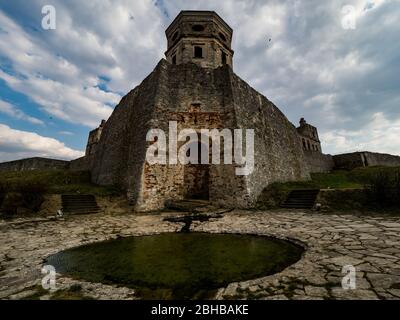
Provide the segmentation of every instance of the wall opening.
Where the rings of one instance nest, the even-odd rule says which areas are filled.
[[[193,31],[197,32],[201,32],[205,30],[205,27],[202,25],[193,25],[192,28]]]
[[[220,32],[219,35],[220,39],[225,42],[227,41],[227,40],[224,34]]]
[[[194,49],[194,57],[197,58],[203,58],[203,48],[199,46],[195,46]]]
[[[221,51],[221,59],[222,65],[226,65],[227,63],[227,57],[225,52],[223,51]]]
[[[172,58],[172,62],[175,66],[176,64],[176,58],[175,54]]]
[[[190,147],[198,148],[198,164],[188,164],[184,166],[184,193],[186,199],[198,199],[209,200],[209,173],[210,165],[206,164],[201,164],[201,154],[208,151],[205,145],[199,141],[195,143],[196,145]]]
[[[170,40],[175,41],[176,40],[179,34],[179,33],[177,30],[172,37],[172,39]]]

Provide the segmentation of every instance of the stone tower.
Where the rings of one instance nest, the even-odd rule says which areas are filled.
[[[309,178],[309,172],[296,128],[275,105],[234,73],[232,67],[233,52],[231,48],[232,30],[216,13],[207,11],[182,11],[167,29],[168,47],[166,59],[162,59],[151,73],[139,85],[124,96],[104,125],[94,153],[76,160],[71,166],[90,169],[93,182],[102,185],[117,185],[125,190],[128,198],[137,211],[157,210],[164,207],[166,201],[202,197],[217,206],[247,208],[254,206],[263,189],[271,183],[305,179]],[[178,133],[188,128],[198,136],[202,136],[202,129],[231,131],[235,129],[254,130],[254,169],[249,175],[235,175],[236,164],[185,164],[178,163],[150,164],[146,159],[147,150],[155,141],[145,139],[150,129],[161,129],[169,141],[171,121],[176,124]],[[197,149],[202,149],[203,144],[199,144]]]
[[[165,53],[168,62],[179,65],[180,64],[192,62],[202,67],[215,68],[225,65],[232,67],[232,60],[234,52],[231,48],[232,36],[233,32],[227,23],[225,23],[219,15],[211,11],[181,11],[180,13],[166,30],[166,34],[168,42],[168,47]]]
[[[318,134],[318,131],[316,127],[309,124],[308,124],[304,118],[301,118],[299,122],[300,126],[297,129],[298,132],[300,136],[302,145],[304,151],[309,151],[322,152],[321,147],[321,145]]]

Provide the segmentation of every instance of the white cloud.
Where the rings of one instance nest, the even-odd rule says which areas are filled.
[[[58,134],[70,136],[74,135],[74,133],[69,131],[59,131]]]
[[[9,60],[13,72],[0,71],[0,77],[13,89],[27,95],[49,114],[69,122],[83,124],[92,128],[109,115],[121,96],[143,80],[161,58],[166,48],[165,28],[182,9],[215,10],[234,30],[234,71],[271,100],[295,123],[303,116],[319,129],[326,151],[333,153],[362,149],[400,154],[396,134],[397,122],[400,118],[400,76],[398,72],[400,60],[400,43],[397,39],[400,32],[400,11],[395,1],[373,0],[322,1],[272,0],[231,0],[219,1],[211,0],[197,1],[191,0],[157,1],[158,7],[153,0],[52,1],[57,11],[57,30],[44,32],[31,32],[29,28],[21,26],[21,21],[32,28],[40,26],[42,0],[31,1],[13,0],[6,14],[0,12],[0,55]],[[355,30],[344,30],[341,25],[343,4],[354,5],[357,11],[357,26]],[[378,113],[389,123],[380,122],[376,130],[368,126]],[[110,79],[104,82],[101,78]]]
[[[44,157],[62,159],[68,160],[77,158],[83,156],[84,152],[66,147],[65,144],[53,138],[44,137],[32,132],[22,131],[13,129],[6,125],[0,123],[0,161],[6,161],[30,157]]]
[[[12,20],[0,11],[0,24],[2,28],[0,35],[0,55],[6,58],[11,62],[15,75],[0,70],[0,76],[13,90],[24,93],[41,106],[43,110],[52,115],[69,122],[82,124],[92,127],[96,126],[101,119],[106,118],[111,114],[112,109],[109,105],[116,105],[121,98],[119,94],[103,91],[96,86],[100,83],[98,75],[86,73],[81,65],[76,65],[49,48],[43,48],[39,39],[35,38],[28,34]],[[81,46],[85,44],[96,50],[95,44],[88,39],[82,38],[80,43],[71,44],[71,46]]]
[[[6,101],[0,100],[0,113],[3,113],[8,115],[16,119],[27,121],[34,124],[40,125],[44,125],[44,122],[34,117],[32,117],[26,114],[25,113]]]
[[[383,153],[400,154],[400,120],[391,121],[381,112],[377,112],[371,117],[365,127],[360,130],[335,130],[319,135],[322,142],[324,151],[330,153],[343,153],[359,151],[369,151]]]

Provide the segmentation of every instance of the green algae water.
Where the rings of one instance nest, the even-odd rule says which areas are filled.
[[[63,251],[49,257],[45,262],[54,266],[57,272],[92,282],[100,282],[106,284],[113,284],[135,288],[139,296],[146,299],[199,299],[212,298],[217,289],[233,282],[249,280],[279,272],[300,259],[303,249],[295,244],[285,241],[261,236],[232,234],[186,233],[164,233],[164,234],[123,238],[81,246]]]

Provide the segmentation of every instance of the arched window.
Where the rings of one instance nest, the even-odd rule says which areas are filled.
[[[225,52],[223,51],[221,51],[221,59],[222,65],[226,65],[227,63],[227,57]]]

